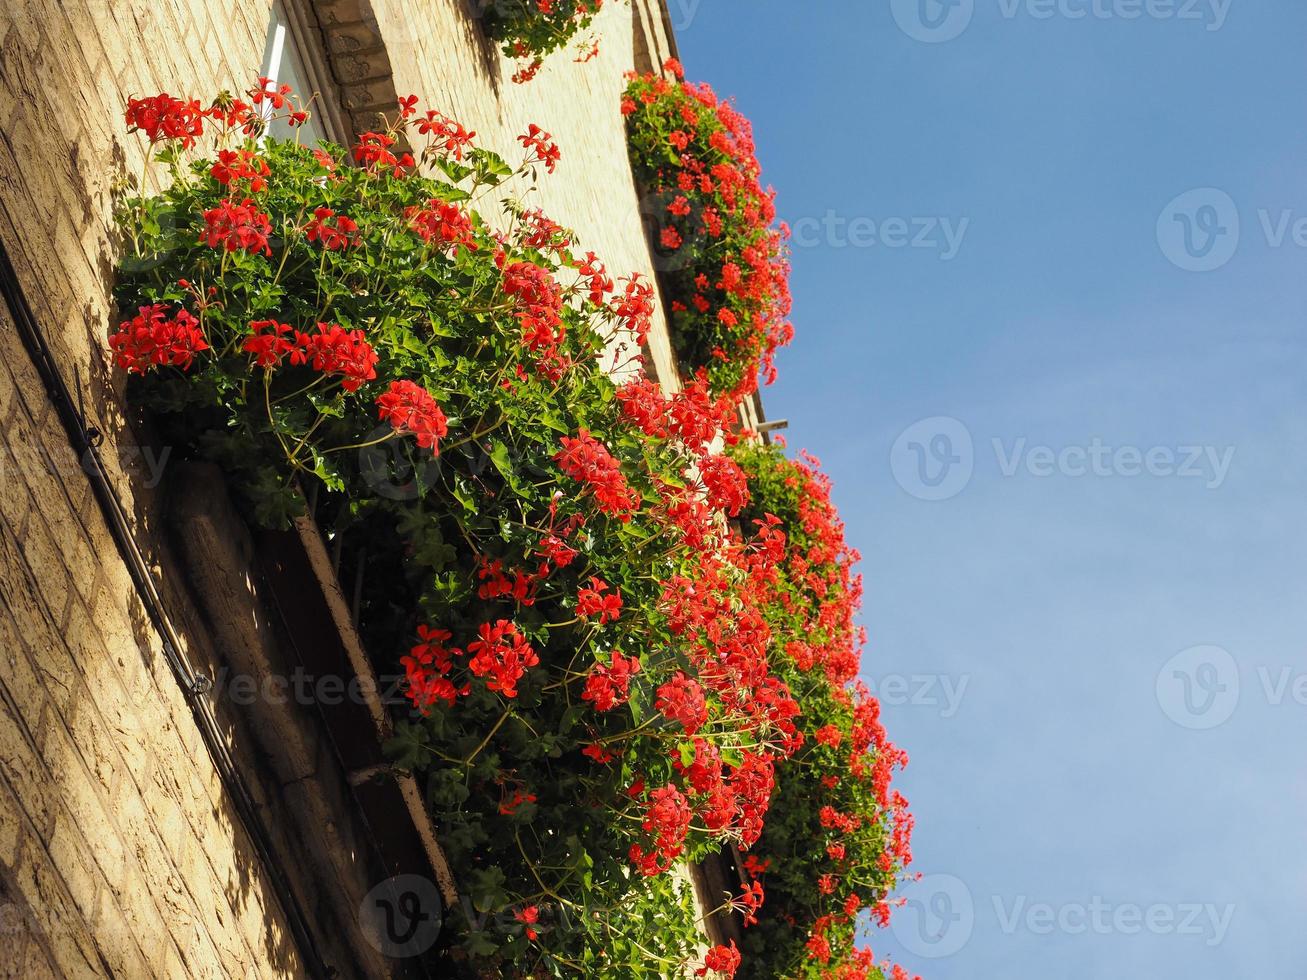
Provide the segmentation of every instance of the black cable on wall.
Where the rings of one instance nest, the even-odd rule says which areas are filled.
[[[307,916],[292,890],[286,870],[276,857],[270,833],[259,813],[253,797],[221,735],[206,694],[211,686],[208,678],[197,674],[186,660],[145,557],[135,539],[123,504],[112,484],[98,449],[103,434],[88,426],[63,377],[23,291],[6,249],[0,242],[0,292],[26,349],[92,486],[99,507],[151,621],[162,639],[164,656],[186,700],[210,756],[282,907],[301,957],[309,974],[318,980],[326,980],[335,974],[320,958],[307,923]]]

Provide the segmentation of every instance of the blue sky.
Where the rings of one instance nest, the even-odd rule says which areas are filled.
[[[1307,196],[1303,61],[1307,6],[1295,0],[938,0],[809,3],[775,0],[669,0],[688,74],[733,95],[754,122],[766,179],[778,188],[781,214],[805,233],[793,256],[797,341],[780,359],[781,380],[764,394],[770,417],[790,419],[789,444],[814,450],[832,474],[851,539],[864,555],[867,680],[882,684],[890,732],[913,756],[902,783],[918,817],[916,868],[927,876],[875,948],[932,980],[1253,976],[1289,980],[1307,975],[1307,787],[1300,750],[1307,725],[1307,674],[1307,348],[1304,338]]]

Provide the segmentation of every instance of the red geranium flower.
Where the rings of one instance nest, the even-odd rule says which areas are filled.
[[[318,333],[306,336],[304,340],[306,352],[311,358],[313,368],[324,373],[344,375],[345,379],[341,385],[346,392],[355,392],[364,382],[376,379],[375,366],[379,360],[378,356],[365,339],[364,332],[358,329],[347,331],[337,324],[318,322]]]
[[[539,922],[539,910],[537,906],[532,905],[514,912],[516,920],[523,923],[525,927],[524,932],[529,941],[535,941],[538,937],[538,932],[532,927]]]
[[[143,131],[152,144],[164,139],[179,139],[183,148],[190,148],[203,132],[203,119],[205,114],[198,100],[184,100],[162,93],[155,96],[141,99],[129,98],[125,115],[130,131]]]
[[[279,366],[287,356],[294,367],[307,363],[308,355],[305,347],[308,336],[293,329],[290,325],[270,319],[250,322],[251,335],[243,342],[242,349],[255,355],[256,362],[259,366],[267,368]]]
[[[750,500],[746,477],[737,463],[727,455],[715,454],[703,457],[698,464],[699,474],[706,488],[709,503],[713,508],[724,511],[731,517],[737,516]]]
[[[359,136],[358,141],[353,150],[355,160],[363,165],[365,170],[374,175],[389,167],[394,178],[403,177],[406,168],[412,168],[415,162],[410,153],[404,153],[397,158],[390,149],[397,141],[390,135],[368,132]]]
[[[641,280],[641,276],[637,273],[624,280],[625,285],[623,294],[613,300],[612,309],[621,327],[632,332],[637,344],[644,345],[651,327],[654,310],[654,292],[652,284]]]
[[[205,228],[201,233],[201,242],[215,248],[221,247],[230,252],[243,250],[255,254],[261,251],[266,255],[272,254],[267,240],[272,227],[268,215],[258,210],[248,197],[238,204],[233,201],[224,201],[217,207],[203,212]]]
[[[523,804],[536,802],[538,797],[520,788],[514,790],[512,796],[502,800],[499,806],[500,815],[513,816]]]
[[[552,140],[552,135],[535,124],[530,124],[527,134],[518,137],[518,141],[529,151],[527,163],[542,163],[550,173],[554,172],[556,166],[561,157],[561,152],[559,148]]]
[[[426,242],[449,247],[461,246],[474,252],[478,247],[473,237],[473,225],[470,217],[455,204],[432,198],[424,208],[411,207],[406,212],[410,228]]]
[[[470,689],[468,685],[458,688],[447,678],[454,666],[454,656],[463,656],[463,651],[447,645],[453,634],[446,630],[419,625],[417,630],[420,642],[412,647],[409,654],[400,659],[406,671],[407,688],[406,693],[415,706],[425,714],[437,700],[452,706],[458,696],[467,694]]]
[[[305,227],[305,237],[308,242],[320,241],[324,248],[334,251],[342,250],[359,244],[358,225],[350,218],[327,207],[315,208],[313,219]]]
[[[668,405],[660,387],[656,382],[645,378],[641,378],[622,385],[617,391],[617,398],[624,416],[647,435],[657,438],[664,438],[667,434],[667,415]]]
[[[728,946],[718,945],[709,950],[704,959],[704,966],[696,971],[696,976],[704,976],[711,971],[727,978],[733,978],[741,962],[741,955],[735,945],[735,940],[731,940]]]
[[[597,712],[607,712],[625,703],[629,695],[629,682],[640,670],[640,663],[636,657],[624,658],[619,651],[613,651],[610,665],[597,664],[590,670],[581,700],[591,702]]]
[[[600,510],[615,515],[625,522],[639,504],[639,497],[628,485],[617,461],[603,444],[592,437],[586,429],[580,429],[575,438],[563,437],[561,441],[563,448],[554,458],[567,476],[586,485],[594,494]]]
[[[195,354],[209,349],[197,319],[183,308],[170,315],[167,305],[140,306],[137,316],[120,324],[118,331],[109,337],[109,346],[116,354],[117,363],[130,373],[145,374],[151,367],[167,365],[189,370]]]
[[[606,750],[600,744],[591,744],[582,749],[582,754],[600,764],[605,764],[614,760],[615,756]]]
[[[579,617],[586,619],[597,618],[601,624],[617,620],[621,614],[622,602],[620,592],[613,590],[605,594],[611,587],[597,577],[591,577],[589,588],[583,588],[579,590],[576,610]]]
[[[242,180],[247,181],[250,192],[256,193],[266,188],[267,184],[266,179],[270,174],[269,166],[252,151],[244,149],[238,150],[223,149],[218,152],[217,159],[210,171],[212,177],[220,184],[230,187]]]
[[[698,683],[688,677],[683,672],[679,672],[657,689],[656,709],[663,715],[682,724],[687,734],[693,736],[707,720],[708,712],[702,689]]]
[[[433,454],[438,454],[438,440],[448,433],[447,419],[430,393],[414,382],[406,380],[392,382],[388,390],[376,399],[379,417],[384,421],[389,421],[396,432],[415,434],[419,446],[432,450]]]
[[[517,698],[516,684],[530,667],[536,666],[539,662],[538,656],[511,622],[502,619],[493,624],[486,623],[479,626],[479,639],[468,645],[468,653],[472,655],[468,667],[476,677],[490,676],[487,686],[490,690],[500,692],[507,698]]]
[[[430,136],[432,147],[452,155],[457,160],[461,160],[466,149],[470,148],[472,138],[476,136],[476,132],[469,132],[460,124],[436,110],[428,110],[423,119],[416,123],[419,133]]]

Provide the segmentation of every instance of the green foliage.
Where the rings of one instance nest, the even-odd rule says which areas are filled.
[[[503,53],[513,58],[529,59],[531,64],[519,71],[515,81],[526,81],[533,77],[544,57],[569,45],[579,34],[588,29],[604,0],[551,0],[543,4],[536,0],[488,0],[484,6],[484,24],[489,37],[501,42]]]
[[[322,529],[343,547],[342,577],[362,571],[360,628],[383,672],[401,670],[418,625],[439,625],[466,646],[485,625],[508,620],[540,658],[510,697],[470,674],[455,707],[437,701],[400,719],[389,752],[396,765],[417,770],[465,899],[444,927],[450,959],[475,976],[634,978],[678,973],[701,941],[686,884],[675,873],[643,877],[626,856],[631,842],[648,840],[639,824],[647,801],[633,783],[661,786],[675,778],[668,751],[684,737],[652,709],[655,685],[688,665],[661,609],[663,584],[676,575],[696,577],[700,556],[674,539],[660,510],[663,488],[681,485],[693,457],[679,442],[645,436],[622,417],[611,372],[638,352],[619,315],[580,284],[572,257],[551,245],[545,220],[510,202],[502,239],[471,211],[468,246],[416,234],[414,215],[437,204],[475,200],[514,169],[484,149],[440,162],[453,181],[430,179],[388,166],[347,167],[341,148],[270,141],[236,145],[271,170],[266,189],[215,180],[211,159],[187,164],[170,152],[173,183],[161,196],[125,201],[119,221],[127,243],[115,292],[123,314],[157,304],[170,318],[193,312],[203,341],[189,367],[149,360],[151,346],[127,322],[114,339],[122,364],[134,366],[130,396],[148,409],[178,454],[219,462],[253,522],[277,527],[304,511],[309,496]],[[359,331],[376,357],[375,372],[349,391],[349,373],[294,362],[288,350],[277,364],[260,365],[250,347],[264,319],[310,335],[320,321]],[[605,444],[636,500],[627,514],[597,505],[592,489],[559,472],[561,439],[584,431]],[[542,350],[525,342],[522,304],[506,292],[506,264],[529,262],[559,286],[560,339]],[[434,397],[448,420],[448,432],[429,448],[378,416],[378,400],[395,382],[413,382]],[[600,716],[580,696],[589,671],[619,648],[639,658],[643,671],[628,703]],[[269,218],[268,250],[207,243],[215,212],[240,203],[248,192],[253,208]],[[484,592],[488,563],[531,576],[541,562],[541,540],[556,533],[579,552],[568,567],[553,567],[521,597]],[[577,615],[578,590],[598,577],[623,597],[622,620],[606,625]],[[741,733],[729,712],[717,706],[704,734],[730,748],[770,733]],[[331,223],[343,214],[358,226],[352,242],[330,249],[306,232],[315,220]],[[687,855],[718,847],[720,835],[692,829]],[[615,756],[601,765],[580,751],[598,743]],[[538,908],[535,940],[517,913]]]

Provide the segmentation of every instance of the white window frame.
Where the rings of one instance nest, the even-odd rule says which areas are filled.
[[[301,91],[295,91],[295,96],[304,101],[317,95],[311,107],[312,121],[318,123],[325,139],[344,146],[350,140],[350,129],[340,105],[339,91],[325,53],[322,31],[312,13],[305,5],[304,0],[275,0],[270,9],[269,41],[265,48],[261,74],[269,79],[269,86],[274,90],[284,74],[288,56],[294,59],[301,75]]]

